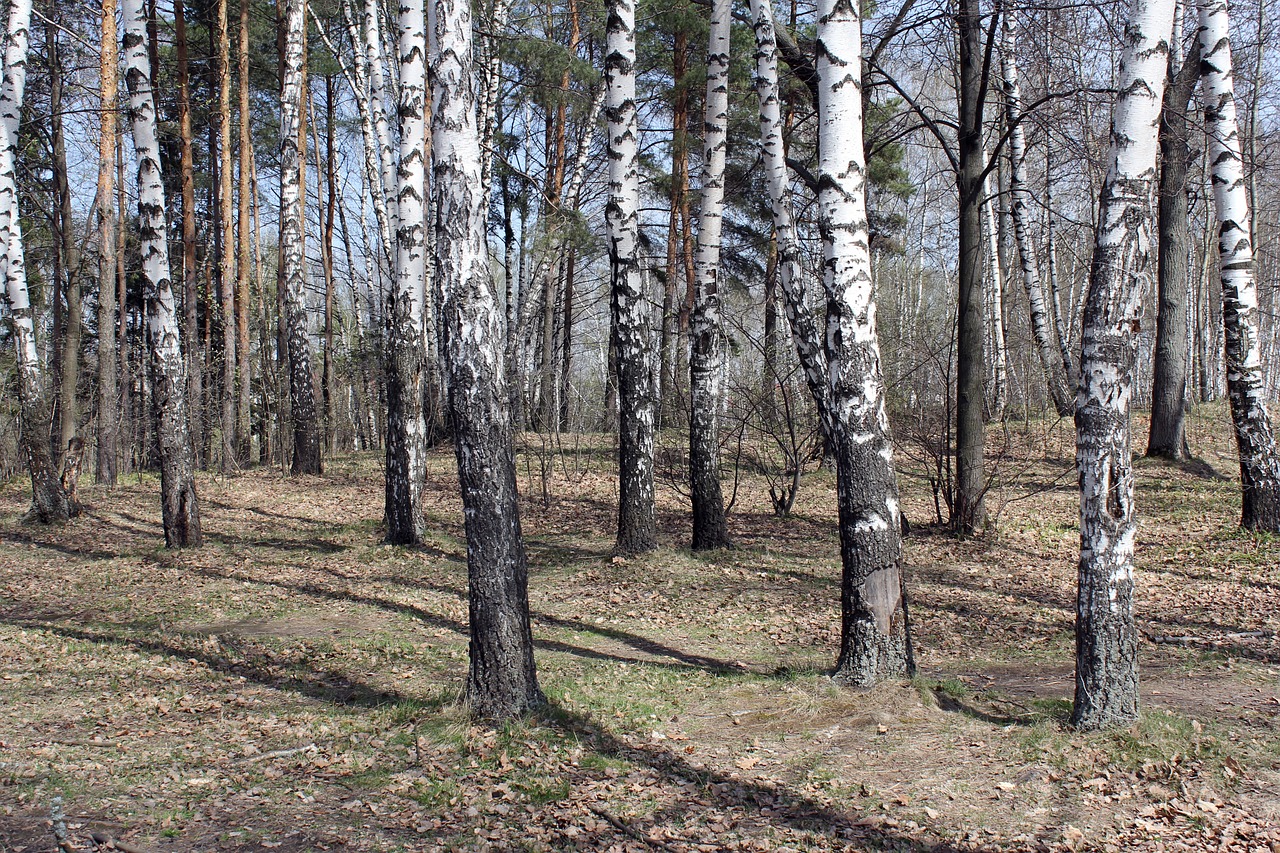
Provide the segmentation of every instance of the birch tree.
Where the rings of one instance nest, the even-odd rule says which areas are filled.
[[[695,301],[690,323],[690,478],[693,523],[692,548],[696,550],[728,547],[729,541],[719,470],[719,412],[723,390],[724,356],[723,332],[718,289],[727,143],[729,64],[731,10],[729,0],[714,0],[711,9],[705,112],[701,207],[695,261]]]
[[[395,282],[390,295],[387,364],[387,436],[386,503],[387,541],[398,545],[419,542],[424,532],[420,500],[425,472],[425,427],[423,407],[422,376],[424,357],[425,252],[426,40],[423,0],[399,0],[400,120],[400,163],[398,172]]]
[[[31,0],[14,0],[9,9],[4,60],[3,82],[0,86],[0,264],[16,354],[22,446],[32,480],[33,504],[26,518],[47,523],[67,520],[71,508],[52,461],[49,445],[51,425],[50,403],[44,387],[37,348],[35,316],[30,302],[19,213],[16,177],[18,134],[25,89],[30,20],[32,12]]]
[[[141,0],[121,0],[124,29],[123,44],[129,100],[129,114],[136,153],[139,233],[150,364],[152,401],[161,462],[162,517],[167,548],[198,546],[201,541],[199,506],[193,478],[193,454],[186,407],[186,380],[176,305],[170,275],[165,198],[156,130],[156,110],[146,36],[147,21]]]
[[[1038,266],[1030,235],[1029,211],[1031,200],[1026,170],[1026,146],[1025,131],[1022,125],[1022,100],[1018,64],[1018,37],[1019,21],[1015,10],[1007,9],[1002,16],[1001,67],[1005,115],[1011,164],[1010,173],[1010,210],[1024,288],[1028,299],[1030,327],[1039,357],[1046,374],[1049,396],[1059,416],[1065,416],[1073,412],[1074,404],[1067,386],[1070,380],[1058,354]]]
[[[304,59],[305,37],[305,0],[287,0],[285,11],[285,33],[281,112],[281,231],[286,334],[289,363],[291,411],[294,435],[292,470],[293,474],[320,474],[322,469],[315,387],[310,360],[310,348],[305,288],[306,278],[304,246],[305,228],[302,194],[303,163],[300,148],[300,130],[305,101]]]
[[[1001,267],[999,251],[1000,228],[993,202],[989,172],[983,184],[984,199],[982,205],[983,218],[987,240],[986,265],[986,301],[989,351],[991,356],[991,380],[989,417],[993,420],[1002,419],[1007,401],[1008,376],[1006,339],[1004,326],[1003,301],[1004,275]],[[984,150],[983,160],[989,163],[991,159]]]
[[[433,97],[432,127],[434,219],[448,393],[467,535],[470,632],[470,663],[466,694],[472,713],[483,718],[502,719],[519,715],[544,701],[536,679],[527,595],[527,557],[521,532],[510,417],[502,348],[503,319],[490,278],[481,174],[481,153],[477,130],[471,6],[467,0],[431,0],[428,9]]]
[[[903,593],[899,502],[881,370],[866,210],[866,183],[861,84],[861,22],[856,5],[835,0],[820,0],[818,5],[817,54],[819,135],[818,214],[823,246],[823,283],[827,304],[827,359],[832,415],[829,426],[837,470],[838,511],[842,564],[842,630],[836,680],[860,687],[905,674],[911,666]]]
[[[1155,275],[1151,206],[1155,180],[1158,125],[1175,0],[1133,0],[1126,25],[1112,121],[1109,169],[1101,193],[1089,289],[1083,316],[1081,366],[1076,410],[1077,462],[1081,492],[1080,550],[1076,632],[1076,680],[1072,724],[1087,730],[1132,723],[1138,716],[1137,634],[1133,612],[1135,520],[1130,415],[1143,288]]]
[[[609,196],[605,212],[608,232],[612,326],[611,341],[616,364],[619,405],[619,506],[616,551],[620,554],[637,554],[657,548],[653,464],[654,429],[656,409],[649,301],[639,261],[639,187],[635,90],[635,0],[609,0],[607,7],[605,71],[609,169]]]
[[[1228,3],[1224,0],[1200,0],[1199,12],[1200,69],[1215,211],[1217,221],[1227,386],[1238,450],[1242,488],[1242,527],[1280,534],[1280,460],[1266,404],[1266,392],[1258,327],[1259,314],[1248,197],[1244,176],[1233,83]]]

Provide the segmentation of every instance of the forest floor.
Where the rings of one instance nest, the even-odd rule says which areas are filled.
[[[520,470],[538,670],[549,704],[540,716],[495,730],[470,724],[457,703],[467,664],[465,547],[450,448],[433,452],[426,504],[431,541],[411,550],[381,544],[381,462],[371,454],[332,458],[323,477],[285,478],[277,468],[198,478],[206,545],[176,554],[162,548],[157,479],[131,474],[116,491],[85,487],[86,515],[59,529],[20,526],[30,487],[19,480],[0,489],[0,852],[51,851],[50,802],[62,796],[74,844],[86,850],[93,830],[149,851],[278,850],[1146,850],[1280,851],[1280,540],[1240,533],[1232,435],[1221,406],[1194,413],[1192,449],[1223,476],[1139,460],[1138,608],[1144,720],[1132,730],[1086,736],[1068,729],[1078,508],[1070,421],[1013,424],[990,435],[999,470],[988,501],[997,521],[992,537],[960,542],[927,523],[935,514],[929,486],[902,452],[904,507],[915,525],[905,545],[919,676],[862,693],[835,687],[827,676],[839,630],[834,478],[824,470],[807,475],[791,517],[774,517],[762,478],[744,478],[730,519],[735,549],[691,557],[683,498],[668,484],[660,489],[662,550],[627,562],[610,556],[616,494],[607,439],[564,437],[557,448],[526,436]]]

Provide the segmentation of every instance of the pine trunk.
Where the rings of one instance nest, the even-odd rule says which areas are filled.
[[[230,38],[228,22],[228,0],[218,0],[216,8],[215,37],[218,52],[216,69],[218,90],[218,152],[219,160],[218,223],[220,227],[219,279],[221,292],[223,337],[222,345],[221,420],[221,468],[224,473],[239,467],[242,461],[238,452],[236,404],[237,335],[236,294],[234,270],[233,236],[235,223],[232,214],[232,175],[230,71]]]
[[[306,106],[305,41],[305,0],[287,0],[285,14],[285,56],[282,91],[281,176],[281,219],[286,339],[289,364],[290,402],[293,430],[293,454],[291,470],[293,474],[319,474],[322,470],[321,451],[314,378],[311,367],[310,341],[306,300],[305,237],[302,130]]]
[[[399,182],[397,189],[396,277],[388,305],[390,319],[386,359],[388,420],[386,494],[387,541],[394,544],[414,544],[425,534],[421,505],[426,451],[423,388],[426,263],[425,249],[426,135],[426,39],[423,4],[414,0],[402,0],[399,9],[400,116],[401,120]]]
[[[720,482],[719,435],[719,411],[723,390],[724,356],[723,333],[718,291],[727,139],[730,29],[731,13],[729,0],[714,0],[711,9],[705,113],[701,208],[695,264],[695,302],[690,324],[690,479],[693,523],[692,546],[694,550],[724,548],[730,545]]]
[[[186,380],[179,325],[170,274],[164,189],[162,182],[151,69],[146,48],[146,21],[141,0],[123,0],[121,7],[125,27],[124,46],[130,117],[138,163],[137,180],[139,233],[150,358],[151,392],[161,464],[162,515],[167,548],[198,546],[201,540],[199,509],[193,476],[194,459],[186,408]]]
[[[237,240],[236,271],[236,347],[238,380],[236,412],[238,444],[237,456],[244,463],[249,463],[251,452],[251,378],[249,332],[250,272],[253,265],[250,234],[251,220],[250,156],[252,144],[250,98],[249,18],[250,0],[240,0],[238,56],[238,102],[239,122]]]
[[[75,227],[67,164],[66,142],[63,118],[64,71],[57,26],[48,23],[46,42],[50,66],[50,126],[52,139],[54,184],[58,200],[57,221],[58,242],[57,251],[64,272],[63,285],[66,303],[60,354],[58,385],[58,434],[54,448],[55,460],[60,460],[77,436],[79,424],[79,406],[80,352],[83,334],[82,289],[80,283],[81,261],[75,238]]]
[[[1280,534],[1280,459],[1266,404],[1266,394],[1259,339],[1259,313],[1248,196],[1244,176],[1233,83],[1228,4],[1225,0],[1201,0],[1199,14],[1200,23],[1201,73],[1209,151],[1206,160],[1210,164],[1218,233],[1227,387],[1237,442],[1242,482],[1242,526],[1247,529]]]
[[[616,550],[621,555],[639,554],[657,548],[653,460],[655,413],[649,299],[639,261],[639,185],[637,147],[638,135],[635,96],[635,0],[610,0],[607,7],[607,40],[605,66],[609,164],[609,197],[606,207],[611,277],[612,345],[615,357],[619,406],[619,505]]]
[[[544,701],[536,679],[527,595],[527,557],[521,532],[506,378],[501,359],[502,319],[489,274],[486,229],[487,210],[481,205],[481,151],[476,127],[470,4],[461,0],[431,0],[429,15],[434,106],[433,127],[435,230],[449,401],[466,525],[469,587],[470,653],[467,699],[473,714],[491,720],[519,716]]]
[[[843,683],[865,687],[912,670],[901,561],[900,515],[877,337],[865,193],[866,183],[861,86],[861,23],[856,6],[836,0],[823,0],[818,5],[817,68],[819,79],[819,175],[818,214],[823,243],[823,282],[827,303],[827,355],[832,415],[830,439],[836,462],[842,570],[841,595],[842,611],[840,651],[834,678]]]
[[[116,0],[103,0],[101,15],[100,83],[101,106],[98,175],[99,290],[97,315],[98,355],[97,395],[98,401],[98,434],[96,480],[101,485],[112,487],[116,485],[118,469],[118,427],[119,397],[117,375],[116,316],[126,310],[124,305],[118,305],[116,297],[117,242],[114,183],[116,163],[119,57],[116,22]]]
[[[203,369],[200,348],[198,273],[197,269],[194,179],[187,30],[184,0],[174,0],[175,46],[177,57],[180,152],[180,180],[183,289],[182,293],[183,327],[186,361],[186,405],[189,415],[194,461],[197,467],[203,467],[204,461],[200,452],[203,445]],[[150,56],[151,80],[155,79],[157,60]],[[148,16],[148,27],[155,27],[154,16]]]
[[[1175,0],[1133,0],[1126,26],[1112,125],[1109,173],[1102,188],[1088,294],[1084,310],[1080,380],[1076,407],[1077,457],[1081,491],[1081,542],[1076,633],[1076,684],[1072,723],[1085,730],[1131,724],[1138,716],[1137,631],[1133,615],[1135,517],[1130,418],[1142,292],[1157,270],[1152,244],[1150,205],[1155,182],[1158,124]]]

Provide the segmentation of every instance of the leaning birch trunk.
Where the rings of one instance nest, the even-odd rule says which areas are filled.
[[[1007,400],[1007,352],[1002,304],[1004,281],[1000,260],[999,243],[999,225],[993,204],[989,175],[984,181],[983,215],[987,233],[987,296],[986,300],[988,329],[992,359],[989,416],[991,420],[1000,420],[1003,416]],[[983,160],[989,163],[989,157],[984,150]]]
[[[305,286],[306,282],[302,172],[299,129],[303,118],[305,83],[303,70],[305,39],[305,0],[287,0],[285,15],[286,38],[281,108],[281,229],[286,338],[289,363],[291,414],[293,422],[294,443],[291,469],[293,474],[319,474],[322,470],[319,429],[314,380],[312,373]]]
[[[1081,490],[1081,529],[1076,634],[1076,682],[1072,724],[1087,730],[1132,723],[1138,716],[1137,635],[1133,612],[1135,519],[1130,417],[1142,292],[1155,275],[1151,209],[1155,179],[1158,127],[1174,0],[1133,0],[1127,22],[1112,122],[1109,172],[1102,188],[1089,290],[1084,310],[1080,378],[1076,405],[1077,459]]]
[[[481,153],[476,126],[470,3],[465,0],[431,0],[429,11],[433,92],[434,219],[449,400],[466,524],[469,590],[470,656],[467,697],[472,714],[493,720],[518,716],[543,701],[536,678],[527,594],[527,557],[521,532],[507,388],[501,348],[503,320],[489,273],[486,227],[487,212],[480,204]]]
[[[1058,414],[1064,417],[1072,413],[1074,405],[1068,386],[1070,379],[1057,352],[1034,248],[1031,243],[1028,218],[1031,199],[1027,184],[1025,131],[1022,125],[1021,98],[1017,50],[1018,17],[1014,9],[1007,9],[1002,19],[1001,68],[1005,102],[1006,125],[1009,129],[1011,213],[1025,291],[1028,299],[1031,331],[1046,375],[1049,396]]]
[[[0,282],[4,285],[16,353],[22,445],[32,480],[33,502],[27,518],[47,523],[67,520],[71,510],[50,454],[51,409],[42,381],[36,340],[35,319],[30,302],[19,216],[16,171],[18,132],[24,94],[32,0],[16,0],[10,5],[4,61],[3,85],[0,89]]]
[[[752,0],[752,18],[757,40],[755,86],[759,101],[762,157],[778,251],[777,270],[779,283],[784,293],[786,312],[798,358],[807,384],[814,399],[825,433],[829,435],[830,413],[826,355],[821,334],[806,301],[802,267],[794,220],[787,199],[788,176],[786,163],[778,77],[778,57],[774,18],[770,0]]]
[[[638,130],[635,97],[635,0],[609,0],[607,7],[607,40],[605,64],[609,168],[609,197],[606,207],[611,277],[612,345],[616,359],[619,402],[619,506],[616,551],[620,554],[638,554],[657,547],[653,462],[654,429],[656,406],[650,321],[650,304],[638,258],[639,224]]]
[[[865,201],[866,178],[861,91],[861,23],[856,5],[833,0],[821,0],[818,6],[817,71],[819,78],[819,175],[818,214],[823,243],[823,283],[827,301],[827,358],[832,410],[831,439],[835,452],[842,565],[841,599],[842,603],[841,643],[835,678],[849,685],[866,686],[907,673],[911,667],[901,568],[900,515],[889,425],[886,412],[876,325]]]
[[[1242,486],[1242,527],[1280,534],[1280,460],[1266,405],[1265,377],[1262,366],[1258,326],[1259,315],[1248,198],[1245,185],[1233,85],[1228,6],[1226,0],[1201,0],[1199,11],[1200,64],[1213,191],[1218,230],[1227,387],[1238,448]]]
[[[401,121],[399,183],[397,190],[398,225],[395,276],[388,303],[389,322],[386,365],[387,385],[386,503],[387,541],[394,544],[415,544],[424,536],[421,497],[425,475],[425,432],[422,373],[424,360],[425,244],[426,69],[425,64],[426,39],[423,0],[401,0],[399,5],[400,117]]]
[[[116,0],[103,0],[101,11],[100,74],[101,107],[98,172],[99,287],[97,316],[98,352],[97,396],[98,400],[98,430],[96,480],[100,485],[115,486],[117,477],[118,396],[116,330],[116,263],[117,241],[114,199],[115,155],[117,133],[119,49],[116,22]]]
[[[714,0],[711,9],[705,110],[701,208],[695,262],[695,301],[690,323],[690,480],[693,524],[692,549],[697,550],[722,548],[730,545],[720,480],[719,435],[719,410],[723,393],[724,349],[718,290],[727,138],[730,32],[731,10],[729,0]]]
[[[175,548],[200,545],[201,535],[198,502],[193,479],[193,453],[187,415],[185,363],[181,352],[180,329],[170,274],[165,198],[156,128],[156,112],[146,40],[146,19],[141,0],[123,0],[121,5],[124,28],[123,42],[129,98],[129,114],[137,159],[138,220],[149,350],[152,398],[161,463],[162,513],[166,547]]]

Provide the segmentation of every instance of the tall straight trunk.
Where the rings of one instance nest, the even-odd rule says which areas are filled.
[[[287,344],[290,380],[290,397],[294,444],[291,469],[293,474],[318,474],[322,472],[321,452],[314,379],[312,371],[305,286],[305,230],[303,186],[305,156],[302,145],[306,101],[305,48],[305,0],[287,0],[285,16],[285,57],[282,92],[281,175],[281,209]]]
[[[722,548],[730,546],[720,481],[719,419],[724,367],[723,332],[718,291],[727,139],[730,23],[730,0],[714,0],[711,9],[705,112],[701,210],[697,240],[695,302],[690,329],[690,480],[693,522],[692,545],[694,550]]]
[[[957,187],[959,200],[959,244],[957,349],[956,464],[955,496],[951,523],[955,532],[964,536],[979,531],[985,522],[984,495],[987,486],[984,465],[985,442],[983,416],[984,398],[983,233],[982,216],[984,155],[983,150],[983,112],[985,89],[983,74],[982,16],[976,0],[960,0],[958,13],[960,78]]]
[[[1007,401],[1008,369],[1003,310],[1004,273],[1000,256],[1000,225],[992,198],[990,178],[989,174],[983,185],[982,210],[987,240],[986,267],[987,274],[984,279],[987,287],[986,299],[987,319],[992,369],[989,414],[992,420],[1002,419]],[[984,162],[989,159],[985,149],[983,155]]]
[[[387,541],[396,544],[414,544],[425,534],[421,503],[425,474],[426,434],[423,397],[424,339],[423,331],[426,320],[425,166],[426,162],[426,39],[423,4],[418,0],[400,0],[399,13],[400,116],[401,120],[399,183],[397,190],[397,235],[396,276],[388,307],[390,315],[386,357],[388,422],[385,513],[387,522]]]
[[[49,64],[50,102],[51,106],[50,124],[53,152],[53,172],[58,204],[57,214],[59,243],[57,249],[64,273],[63,282],[66,303],[59,368],[58,434],[54,448],[54,459],[60,460],[79,430],[79,404],[80,352],[83,333],[82,291],[80,283],[81,264],[76,239],[68,175],[63,113],[64,74],[57,27],[49,22],[46,39]]]
[[[1280,534],[1280,458],[1267,409],[1265,383],[1259,339],[1259,313],[1248,197],[1242,160],[1233,82],[1228,4],[1225,0],[1201,0],[1199,9],[1202,87],[1213,189],[1218,234],[1227,388],[1238,449],[1242,489],[1241,525],[1246,529]]]
[[[861,23],[856,5],[835,0],[821,0],[818,6],[817,53],[819,132],[818,215],[823,244],[823,283],[827,304],[827,354],[832,412],[830,436],[836,461],[842,574],[841,591],[842,614],[840,652],[834,678],[849,685],[866,686],[908,673],[911,667],[901,562],[900,514],[876,327],[865,191],[866,181],[861,86]]]
[[[1078,378],[1072,353],[1070,332],[1073,327],[1074,312],[1065,312],[1063,308],[1059,283],[1055,220],[1052,190],[1052,159],[1047,157],[1046,164],[1045,201],[1046,223],[1046,249],[1049,283],[1049,307],[1052,312],[1059,352],[1069,386],[1073,388],[1078,386]],[[1074,398],[1071,403],[1073,412],[1075,403]]]
[[[116,174],[116,216],[115,231],[117,238],[116,265],[117,300],[119,306],[117,332],[119,354],[118,361],[120,400],[120,411],[125,421],[125,435],[122,473],[129,473],[132,469],[132,462],[136,448],[136,422],[132,415],[133,380],[131,343],[129,333],[128,279],[126,273],[124,244],[127,218],[126,175],[123,148],[123,134],[117,131],[115,152]],[[113,43],[111,47],[118,67],[118,47]]]
[[[129,111],[138,163],[137,180],[139,233],[147,317],[152,399],[161,464],[162,514],[166,546],[176,548],[200,545],[201,537],[199,510],[193,475],[194,462],[186,409],[186,387],[179,326],[170,275],[164,190],[161,175],[153,87],[146,47],[146,23],[141,0],[122,0],[121,7],[125,29],[123,41],[129,97]]]
[[[570,418],[571,373],[572,361],[572,334],[574,322],[574,295],[576,260],[576,246],[570,245],[566,259],[563,289],[563,311],[562,332],[563,342],[561,354],[560,389],[559,395],[560,401],[559,424],[561,430],[568,430]]]
[[[395,195],[398,183],[391,144],[391,137],[388,120],[388,111],[394,112],[396,105],[387,92],[384,64],[378,0],[366,0],[364,8],[364,55],[370,90],[370,110],[374,133],[376,139],[386,222],[387,236],[395,236],[398,231],[398,213],[395,201]]]
[[[486,230],[487,210],[481,204],[481,153],[476,126],[470,3],[459,0],[430,0],[429,13],[433,90],[434,226],[439,275],[448,394],[466,525],[469,591],[470,663],[466,694],[472,713],[482,718],[503,719],[520,715],[544,701],[536,677],[527,595],[527,558],[521,531],[511,426],[507,410],[508,394],[501,356],[501,314],[489,275]]]
[[[653,384],[649,297],[639,261],[639,186],[637,149],[638,133],[635,97],[635,0],[608,0],[607,9],[605,73],[609,163],[609,196],[605,212],[609,239],[612,345],[616,362],[619,411],[619,506],[616,551],[623,555],[643,553],[657,548],[653,453],[656,402]]]
[[[217,49],[218,117],[219,190],[218,195],[218,219],[221,235],[221,243],[219,279],[221,290],[223,337],[222,345],[221,430],[222,435],[221,468],[226,473],[243,463],[236,438],[237,422],[236,390],[237,348],[237,324],[233,240],[235,222],[232,216],[232,176],[230,38],[228,20],[228,0],[218,0],[215,21]]]
[[[32,3],[28,0],[14,0],[9,9],[2,81],[0,85],[0,266],[10,318],[17,365],[22,450],[26,458],[32,482],[33,502],[28,518],[47,523],[65,521],[72,511],[49,453],[50,405],[43,388],[36,340],[35,317],[30,303],[19,214],[16,169],[19,124],[25,88]]]
[[[1138,716],[1137,632],[1133,612],[1135,519],[1130,417],[1142,292],[1155,273],[1150,204],[1155,183],[1158,125],[1175,0],[1133,0],[1126,25],[1112,124],[1108,174],[1101,191],[1096,238],[1082,328],[1081,369],[1076,411],[1077,457],[1081,491],[1081,541],[1076,632],[1076,684],[1072,723],[1085,730],[1132,723]]]
[[[237,456],[244,463],[249,462],[251,447],[251,375],[249,333],[250,274],[252,267],[250,205],[250,155],[252,147],[250,96],[249,16],[250,0],[240,0],[238,55],[238,101],[239,123],[237,236],[235,309],[236,313],[236,346],[238,382],[236,412]]]
[[[186,405],[189,415],[194,457],[196,467],[203,467],[204,461],[200,452],[203,445],[203,367],[200,348],[198,272],[196,258],[196,234],[193,155],[187,30],[184,0],[174,0],[175,44],[177,58],[180,157],[181,233],[183,264],[183,334],[186,358]],[[155,77],[155,64],[149,60],[153,81]],[[154,19],[150,18],[149,26],[154,26]]]
[[[98,370],[97,381],[98,421],[96,481],[111,488],[116,485],[118,469],[118,426],[119,398],[117,376],[116,315],[127,307],[117,303],[116,290],[117,242],[114,183],[116,164],[119,55],[116,22],[116,0],[103,0],[101,11],[100,72],[100,91],[101,105],[97,193],[98,197],[99,279],[97,319],[98,345]]]
[[[681,27],[674,35],[673,60],[673,80],[675,87],[673,110],[672,149],[672,178],[669,194],[669,215],[666,271],[667,277],[663,306],[660,351],[665,377],[660,390],[659,404],[664,410],[662,421],[666,423],[679,397],[678,369],[681,362],[679,344],[684,331],[683,298],[678,288],[683,272],[681,243],[680,212],[684,207],[687,190],[689,102],[686,80],[688,72],[688,35]]]
[[[1065,416],[1073,412],[1074,404],[1068,385],[1071,381],[1055,346],[1055,331],[1051,326],[1035,251],[1032,245],[1028,218],[1031,198],[1026,171],[1026,145],[1022,111],[1018,61],[1018,16],[1014,9],[1005,9],[1002,19],[1001,68],[1011,164],[1010,175],[1010,210],[1024,288],[1028,299],[1030,327],[1040,360],[1045,371],[1049,396],[1059,416]]]
[[[1189,277],[1188,260],[1190,247],[1187,176],[1191,153],[1188,140],[1187,110],[1199,76],[1199,47],[1193,47],[1191,53],[1180,66],[1171,51],[1159,132],[1160,166],[1158,205],[1158,305],[1153,372],[1152,403],[1147,455],[1182,461],[1190,457],[1185,428],[1188,395],[1189,311]]]
[[[324,337],[325,345],[322,376],[322,386],[326,437],[330,453],[337,451],[336,418],[334,412],[335,392],[334,385],[336,381],[333,352],[335,334],[334,317],[335,278],[333,257],[334,245],[335,212],[338,206],[335,157],[335,83],[333,75],[326,75],[325,80],[325,162],[326,198],[322,253],[325,283],[324,322]]]
[[[777,276],[784,297],[786,314],[800,365],[807,385],[816,405],[825,434],[830,435],[832,413],[827,371],[827,357],[822,334],[806,301],[800,251],[793,217],[786,195],[789,178],[785,157],[775,26],[770,0],[752,0],[752,19],[757,41],[755,85],[759,104],[763,167],[770,197],[772,218],[777,249]]]

